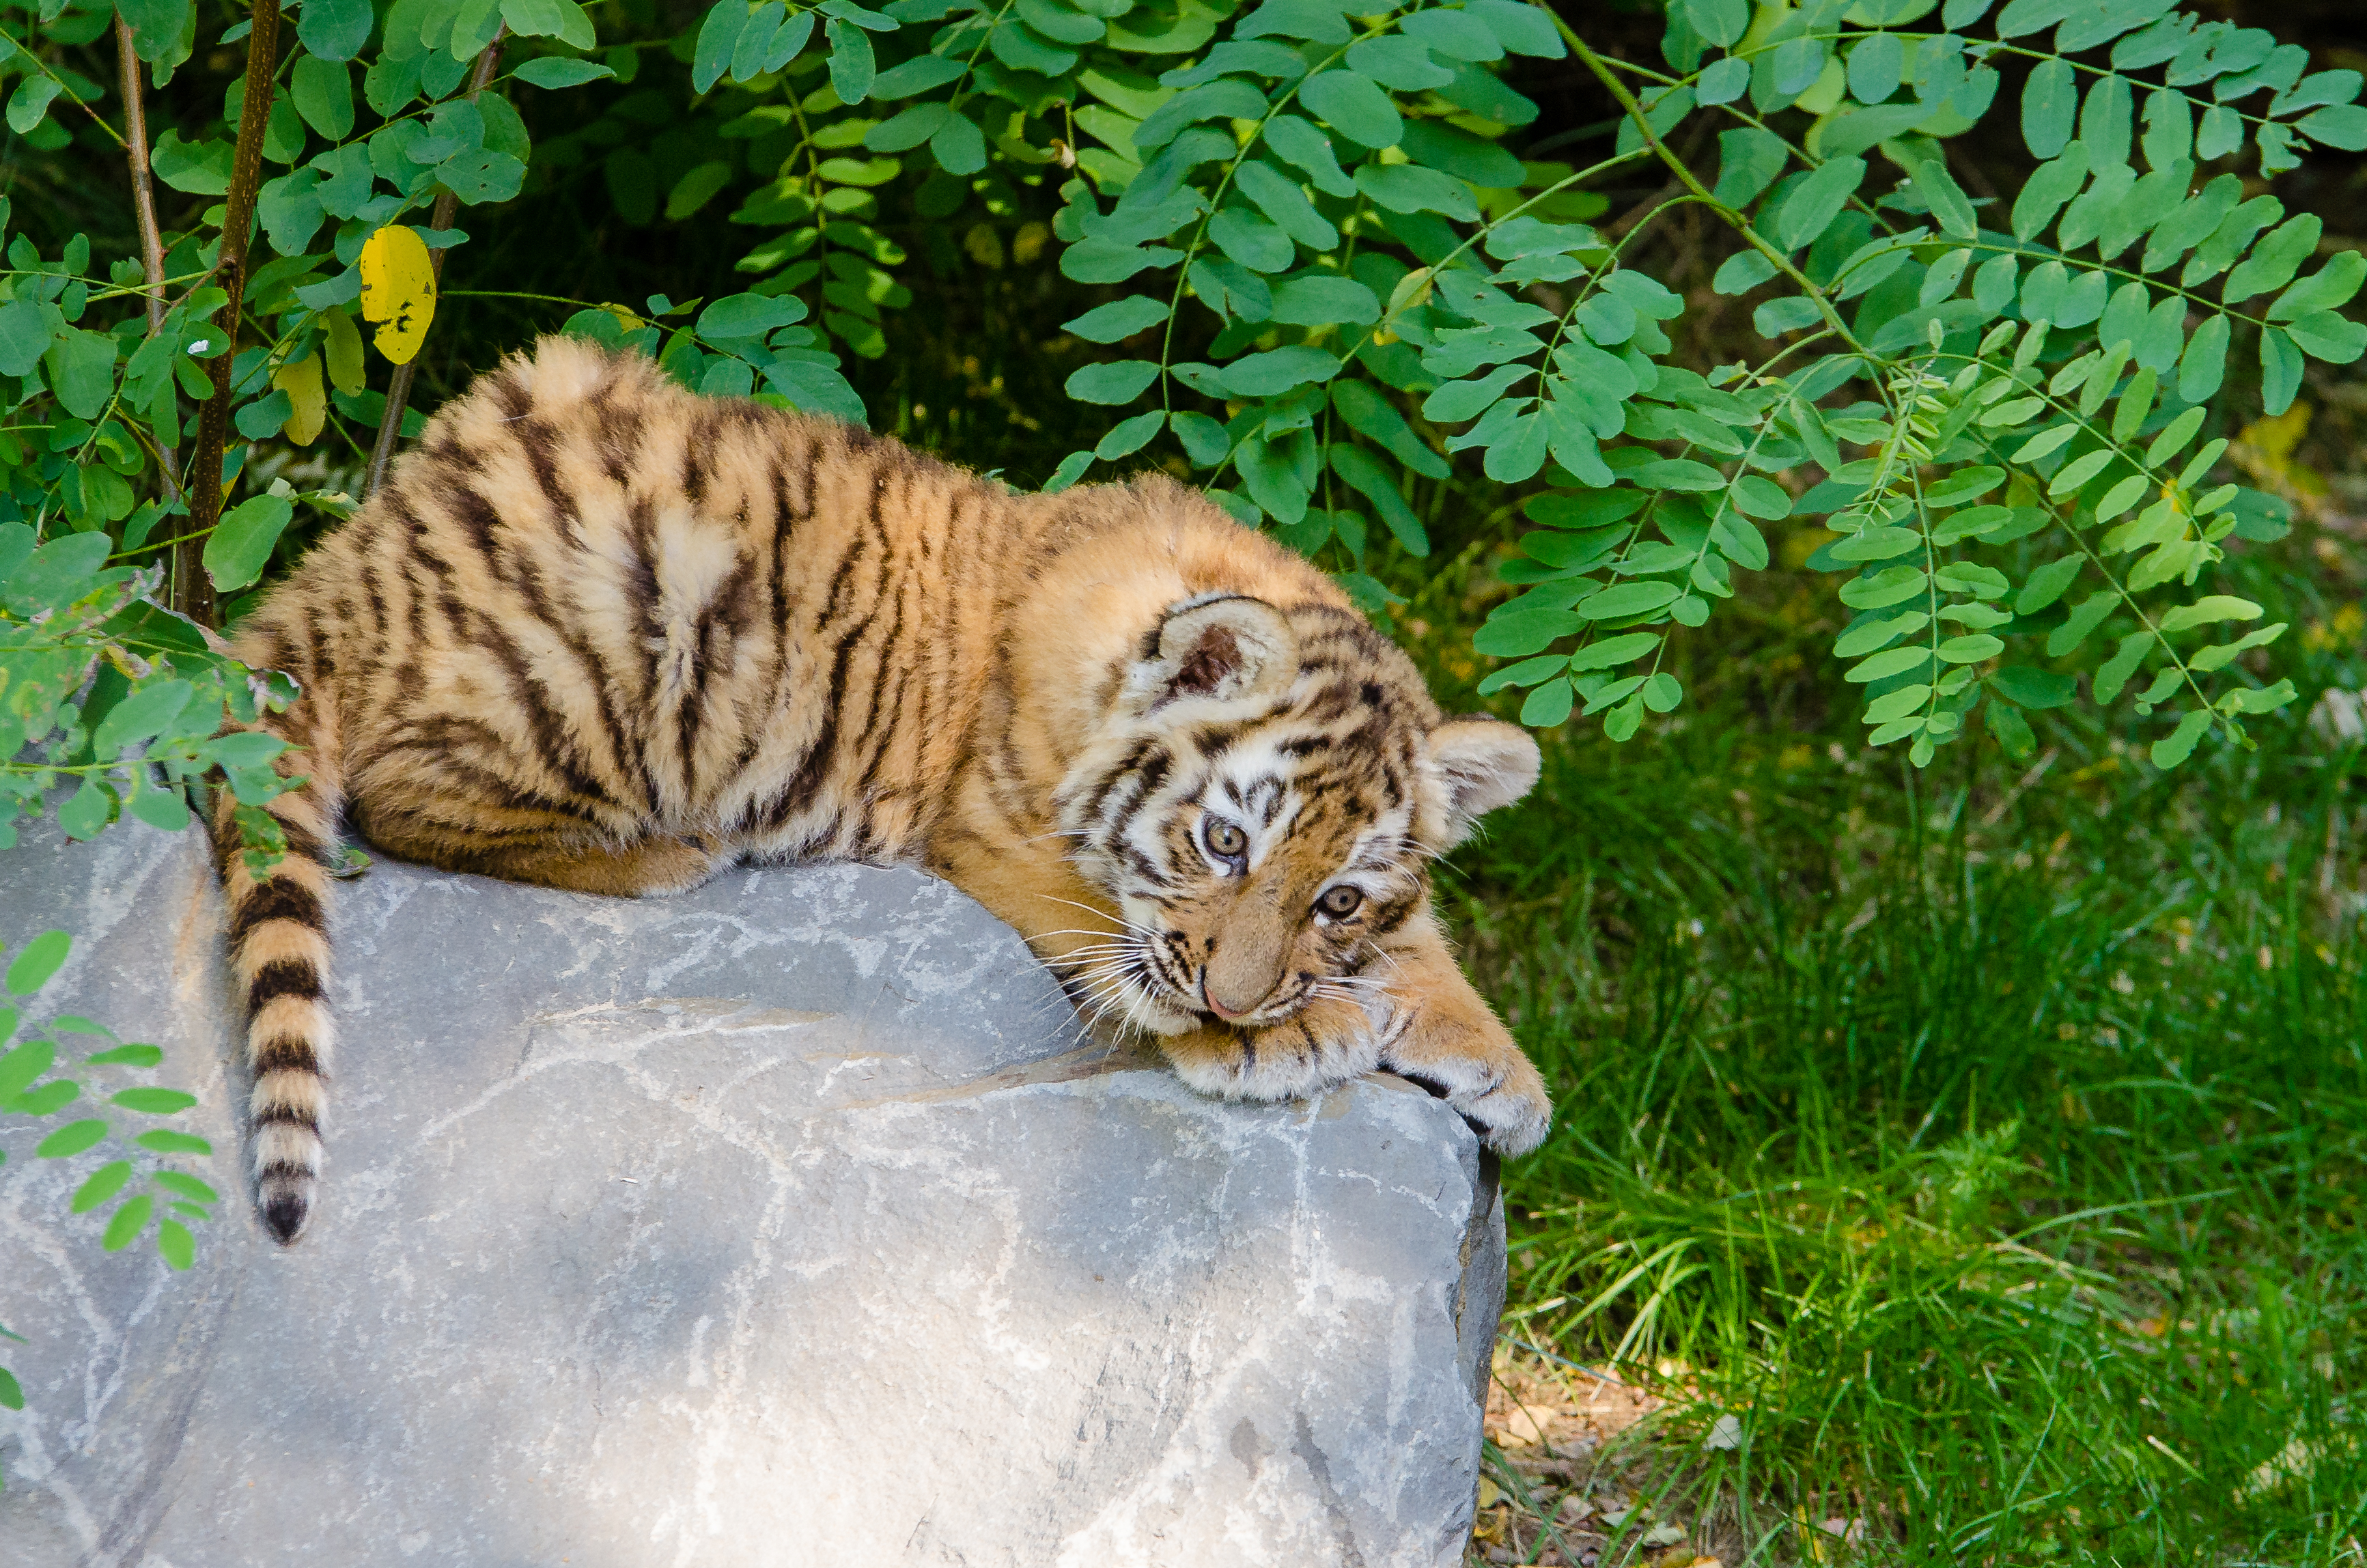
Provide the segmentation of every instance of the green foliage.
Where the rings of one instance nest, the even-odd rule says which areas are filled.
[[[194,1261],[194,1240],[184,1221],[210,1220],[221,1194],[211,1185],[156,1154],[211,1155],[210,1144],[199,1137],[150,1125],[150,1119],[175,1116],[197,1104],[194,1096],[181,1091],[137,1083],[106,1094],[103,1109],[92,1103],[117,1069],[153,1070],[164,1055],[155,1045],[119,1042],[105,1026],[76,1015],[57,1015],[44,1028],[27,1025],[20,1015],[70,957],[71,937],[54,929],[36,936],[19,948],[5,972],[5,1005],[0,1005],[0,1117],[60,1121],[32,1149],[36,1160],[76,1160],[112,1139],[127,1146],[122,1155],[95,1164],[75,1189],[67,1207],[77,1216],[113,1205],[99,1238],[103,1251],[119,1252],[148,1233],[168,1267],[185,1271]],[[0,1367],[0,1408],[23,1409],[24,1397],[17,1378]],[[53,1075],[62,1052],[82,1051],[83,1076]],[[94,1051],[68,1043],[73,1036],[108,1042]],[[0,1335],[23,1341],[0,1325]]]
[[[189,823],[188,791],[210,777],[222,781],[246,804],[258,805],[289,786],[273,765],[287,743],[255,733],[221,733],[226,723],[253,722],[260,703],[283,708],[295,692],[284,675],[258,676],[210,647],[200,629],[142,597],[161,577],[157,569],[108,564],[110,539],[104,531],[64,532],[42,544],[26,522],[0,523],[0,848],[16,843],[17,819],[51,808],[69,837],[89,839],[126,813],[169,832]],[[285,499],[266,496],[229,515],[267,504],[286,508]]]

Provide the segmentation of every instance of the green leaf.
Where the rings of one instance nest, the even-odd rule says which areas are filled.
[[[2200,406],[2189,409],[2176,418],[2157,436],[2146,453],[2145,461],[2149,468],[2158,468],[2175,457],[2199,430],[2207,412]],[[2184,396],[2181,371],[2181,396]]]
[[[1984,722],[1992,736],[1997,739],[2008,756],[2018,761],[2027,757],[2035,750],[2035,738],[2027,721],[2017,709],[2007,703],[1991,700],[1983,710]]]
[[[2109,589],[2091,596],[2071,610],[2065,622],[2050,632],[2044,646],[2049,657],[2062,657],[2076,652],[2120,603],[2120,595]]]
[[[1340,324],[1366,324],[1379,320],[1380,303],[1373,290],[1354,279],[1319,275],[1298,277],[1274,289],[1268,319],[1295,324],[1314,325]]]
[[[1754,128],[1720,132],[1718,142],[1720,152],[1719,173],[1712,194],[1717,201],[1737,209],[1745,207],[1769,187],[1789,164],[1792,153],[1783,140],[1771,132]]]
[[[2093,478],[2118,455],[2107,447],[2087,453],[2071,460],[2059,470],[2048,484],[2047,494],[2053,498],[2058,498],[2075,492]]]
[[[306,0],[299,15],[297,35],[308,52],[328,62],[345,62],[357,55],[367,42],[375,18],[371,0]]]
[[[1965,505],[1988,493],[2005,480],[2005,471],[1993,465],[1981,465],[1958,470],[1934,483],[1924,494],[1925,505],[1936,510]]]
[[[21,136],[34,131],[47,115],[51,104],[62,91],[62,84],[53,76],[46,74],[28,74],[8,101],[5,117],[9,129]]]
[[[9,991],[19,997],[28,997],[39,992],[62,966],[70,950],[71,938],[67,931],[53,929],[40,934],[27,943],[9,966],[4,982]]]
[[[1684,0],[1684,13],[1695,31],[1706,40],[1722,48],[1728,48],[1741,39],[1750,23],[1751,12],[1747,0]]]
[[[55,1045],[48,1040],[37,1039],[22,1043],[0,1058],[0,1106],[6,1106],[25,1091],[29,1085],[50,1069],[55,1059]]]
[[[186,1227],[176,1220],[164,1219],[159,1221],[155,1244],[160,1257],[175,1271],[186,1271],[192,1266],[194,1259],[194,1244],[192,1236]]]
[[[106,408],[115,391],[114,369],[120,345],[112,335],[70,328],[52,342],[42,361],[59,402],[78,419],[96,420]]]
[[[1607,638],[1581,648],[1569,658],[1569,667],[1574,671],[1589,671],[1614,668],[1650,653],[1661,644],[1661,635],[1651,632],[1634,632]]]
[[[33,371],[49,347],[53,336],[45,312],[31,300],[22,298],[0,306],[0,373],[22,377]]]
[[[695,92],[703,94],[710,90],[729,68],[736,45],[751,17],[746,0],[718,0],[703,21],[694,47],[692,65],[692,83]]]
[[[218,592],[227,593],[251,585],[261,574],[277,542],[294,515],[291,502],[283,496],[256,496],[223,514],[215,531],[206,541],[202,562]]]
[[[832,17],[824,29],[830,46],[829,71],[831,84],[842,102],[852,106],[866,100],[877,74],[875,51],[866,32],[843,17]],[[1025,28],[1016,24],[1007,24],[992,36],[999,39],[1024,33]],[[1074,56],[1067,51],[1056,51],[1067,57],[1060,69],[1074,63]]]
[[[1872,655],[1851,668],[1845,675],[1844,679],[1852,683],[1869,683],[1920,668],[1931,661],[1933,653],[1929,645],[1919,643],[1915,645],[1895,648]]]
[[[1168,319],[1169,310],[1165,303],[1146,296],[1134,296],[1102,305],[1063,324],[1062,330],[1092,342],[1107,344],[1119,341]]]
[[[2065,706],[2076,699],[2078,688],[2076,676],[2026,666],[2013,666],[1999,669],[1987,677],[1988,684],[2009,700],[2022,708],[2041,710]]]
[[[1059,268],[1064,276],[1084,283],[1115,283],[1124,281],[1147,267],[1163,268],[1183,258],[1183,252],[1161,246],[1120,245],[1104,240],[1087,239],[1068,246],[1062,253]]]
[[[102,1140],[108,1133],[108,1123],[102,1119],[88,1119],[73,1122],[56,1130],[36,1146],[35,1154],[41,1158],[63,1158],[83,1153]]]
[[[1349,442],[1334,441],[1328,449],[1328,459],[1332,471],[1372,503],[1402,548],[1417,557],[1426,557],[1431,547],[1422,522],[1403,499],[1396,480],[1377,460]]]
[[[2321,311],[2297,318],[2283,328],[2299,350],[2326,363],[2347,364],[2356,361],[2367,348],[2367,325],[2353,322],[2335,311]]]
[[[2034,614],[2057,601],[2078,577],[2085,563],[2084,556],[2067,556],[2046,563],[2031,574],[2015,602],[2016,613],[2025,616]]]
[[[1172,141],[1186,126],[1209,119],[1262,119],[1270,108],[1265,95],[1254,85],[1236,76],[1206,82],[1169,99],[1145,119],[1133,134],[1134,146],[1143,157]]]
[[[2315,251],[2322,232],[2322,221],[2315,214],[2302,214],[2282,223],[2256,244],[2251,255],[2230,272],[2224,287],[2223,301],[2231,305],[2254,294],[2283,287]]]
[[[2261,607],[2250,601],[2230,596],[2210,596],[2194,602],[2174,608],[2160,618],[2159,626],[2164,632],[2173,632],[2202,625],[2225,621],[2257,619],[2262,613]]]
[[[2154,644],[2154,633],[2140,630],[2124,637],[2117,650],[2096,673],[2091,685],[2091,695],[2099,704],[2108,704],[2116,699]]]
[[[1489,618],[1473,636],[1474,651],[1489,657],[1521,657],[1536,653],[1555,641],[1584,629],[1587,617],[1569,610],[1539,609],[1502,611]]]
[[[108,712],[93,734],[93,745],[100,760],[112,760],[128,745],[145,741],[164,732],[179,716],[193,697],[195,688],[185,680],[152,681],[137,688]]]
[[[1775,275],[1776,267],[1763,254],[1754,249],[1744,249],[1736,253],[1721,265],[1713,279],[1712,288],[1719,294],[1731,296],[1745,293]]]
[[[1106,405],[1123,404],[1135,399],[1159,376],[1159,365],[1143,359],[1092,364],[1079,369],[1069,377],[1064,388],[1068,395],[1076,401]]]
[[[154,1199],[144,1192],[127,1201],[116,1210],[103,1234],[101,1243],[103,1250],[109,1252],[120,1251],[142,1233],[153,1212]]]
[[[2300,386],[2305,367],[2303,353],[2287,328],[2268,326],[2260,333],[2261,395],[2264,413],[2273,416],[2289,410]]]
[[[792,298],[741,293],[719,298],[706,306],[697,319],[697,335],[718,343],[737,343],[760,338],[781,327],[802,321],[807,313],[801,302]]]
[[[182,1172],[159,1168],[152,1176],[157,1186],[200,1203],[212,1203],[221,1200],[219,1192],[200,1178]]]
[[[1994,656],[2002,651],[2004,645],[2000,639],[1986,634],[1966,634],[1943,640],[1934,650],[1936,656],[1943,662],[1957,665],[1978,663]]]
[[[1239,396],[1259,398],[1276,396],[1299,385],[1328,381],[1341,369],[1340,360],[1326,351],[1304,345],[1291,345],[1278,349],[1245,356],[1226,368],[1221,378],[1228,391]]]
[[[1365,381],[1342,378],[1331,383],[1333,405],[1351,428],[1383,446],[1409,468],[1429,478],[1444,478],[1451,472],[1448,463],[1417,436],[1393,403]]]
[[[1681,591],[1675,584],[1657,581],[1637,581],[1618,585],[1589,597],[1575,607],[1576,612],[1590,620],[1618,619],[1642,615],[1666,607],[1677,598]]]
[[[1808,244],[1823,233],[1862,183],[1867,167],[1863,157],[1832,158],[1803,180],[1784,202],[1774,220],[1773,231],[1778,247],[1790,252]]]
[[[6,1368],[0,1368],[0,1407],[21,1412],[25,1406],[22,1390],[17,1381]]]
[[[1309,121],[1292,114],[1277,114],[1265,123],[1264,144],[1304,173],[1319,189],[1331,196],[1344,198],[1356,195],[1356,187],[1339,165],[1330,140]]]
[[[616,76],[616,72],[608,66],[592,62],[558,56],[543,56],[525,62],[512,74],[516,79],[544,89],[561,89]]]
[[[1300,89],[1298,100],[1348,139],[1368,148],[1377,149],[1396,145],[1402,136],[1403,123],[1387,94],[1369,79],[1348,70],[1333,70],[1310,78]]]
[[[341,142],[352,131],[355,117],[350,71],[345,63],[306,53],[298,58],[292,69],[289,97],[300,115],[315,131],[334,142]]]
[[[2367,108],[2355,104],[2342,104],[2321,108],[2295,122],[2295,129],[2323,145],[2349,152],[2367,151]]]
[[[81,1184],[71,1199],[70,1210],[76,1214],[88,1212],[116,1195],[130,1180],[133,1168],[130,1161],[119,1160],[101,1166]],[[105,1124],[96,1123],[103,1131]]]
[[[1851,659],[1873,652],[1901,637],[1918,631],[1931,620],[1928,612],[1917,610],[1888,618],[1866,618],[1853,625],[1836,640],[1833,652],[1838,658]]]
[[[1969,199],[1948,173],[1942,161],[1935,156],[1913,165],[1911,172],[1912,182],[1930,208],[1942,231],[1961,238],[1973,239],[1978,232],[1975,211]]]
[[[1839,593],[1842,602],[1853,608],[1867,609],[1886,608],[1927,590],[1929,581],[1927,572],[1918,567],[1902,565],[1889,568],[1871,578],[1860,578],[1844,585]]]
[[[71,838],[81,842],[95,838],[106,826],[109,818],[110,801],[94,778],[85,777],[75,793],[57,807],[58,823]]]
[[[1368,163],[1358,169],[1355,176],[1356,187],[1381,207],[1401,213],[1433,211],[1465,222],[1476,222],[1480,214],[1468,185],[1444,173],[1410,164],[1387,165]]]
[[[213,1152],[211,1144],[204,1138],[167,1129],[153,1129],[138,1135],[131,1141],[142,1148],[163,1153],[187,1153],[210,1156]]]
[[[2209,710],[2196,710],[2185,713],[2171,734],[2155,743],[2149,752],[2150,760],[2156,767],[2165,770],[2172,769],[2187,759],[2213,721]]]
[[[130,1110],[154,1115],[175,1114],[197,1104],[195,1096],[181,1091],[159,1087],[135,1087],[120,1091],[111,1096],[111,1103]]]
[[[1520,715],[1520,723],[1532,728],[1550,728],[1566,721],[1574,706],[1574,692],[1570,681],[1565,677],[1550,680],[1537,687],[1524,701]]]
[[[1152,410],[1122,422],[1104,435],[1093,449],[1093,456],[1103,460],[1111,460],[1129,455],[1143,447],[1164,426],[1167,416],[1163,411]]]
[[[93,1065],[130,1065],[143,1067],[153,1067],[162,1062],[163,1053],[159,1046],[144,1043],[130,1043],[91,1054],[85,1059]]]
[[[1625,472],[1624,476],[1628,482],[1647,489],[1661,489],[1689,492],[1703,492],[1723,489],[1727,483],[1725,476],[1716,468],[1690,459],[1664,459],[1646,462]]]
[[[2033,154],[2041,159],[2053,159],[2063,152],[2070,139],[2080,94],[2071,63],[2058,56],[2042,61],[2032,72],[2026,83],[2022,102],[2022,125],[2024,140]]]

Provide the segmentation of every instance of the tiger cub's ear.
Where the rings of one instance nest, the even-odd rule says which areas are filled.
[[[1447,827],[1444,847],[1451,847],[1468,837],[1480,815],[1522,799],[1536,782],[1541,769],[1541,753],[1531,734],[1518,726],[1483,716],[1458,716],[1445,720],[1430,733],[1431,750],[1445,786]]]
[[[1271,604],[1250,597],[1230,596],[1187,601],[1170,609],[1160,629],[1155,654],[1136,668],[1136,687],[1146,692],[1152,706],[1182,698],[1208,697],[1228,700],[1281,689],[1292,680],[1297,665],[1297,639],[1285,617]]]

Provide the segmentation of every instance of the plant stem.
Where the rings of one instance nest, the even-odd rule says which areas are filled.
[[[363,497],[366,501],[380,488],[395,451],[415,369],[415,358],[396,366],[387,392],[385,406],[368,465]],[[500,28],[478,58],[470,83],[469,98],[472,103],[497,71],[506,37],[506,28]],[[439,193],[431,215],[431,227],[439,230],[449,228],[457,217],[458,198],[448,187]],[[431,254],[431,270],[438,285],[447,250],[439,248]]]
[[[243,97],[224,216],[217,277],[229,297],[213,319],[224,340],[210,363],[213,392],[200,414],[196,452],[189,483],[190,512],[197,533],[213,528],[222,508],[222,474],[251,231],[261,175],[262,144],[274,97],[280,13],[278,0],[253,0]],[[217,611],[211,585],[202,570],[201,546],[192,541],[176,548],[173,607],[203,625],[214,625]]]
[[[162,330],[164,315],[164,260],[153,195],[139,62],[130,28],[119,17],[113,24],[118,46],[125,118],[126,145],[144,276],[149,336]],[[166,504],[177,502],[180,496],[175,442],[158,440],[160,483]]]

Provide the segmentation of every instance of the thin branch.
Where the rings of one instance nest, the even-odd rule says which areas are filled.
[[[261,175],[262,145],[274,97],[280,17],[279,0],[253,0],[243,98],[222,228],[218,278],[229,297],[213,319],[225,339],[210,365],[213,392],[200,414],[196,452],[189,484],[193,532],[203,533],[216,526],[223,505],[222,477],[251,233]],[[177,553],[174,589],[175,608],[205,626],[215,623],[214,596],[194,544]]]
[[[391,380],[384,408],[368,466],[364,491],[365,501],[376,494],[382,484],[396,448],[416,365],[416,356],[396,367]],[[469,100],[473,103],[497,71],[507,34],[503,26],[478,57],[470,83]],[[431,226],[438,231],[449,228],[457,218],[458,198],[448,187],[439,193],[431,215]],[[438,285],[447,250],[439,248],[431,254],[431,272]]]
[[[125,118],[126,148],[141,247],[149,336],[162,330],[165,313],[164,257],[157,218],[149,160],[150,152],[140,71],[131,28],[118,16],[115,24]],[[180,499],[175,443],[158,440],[160,480],[164,501],[169,505]]]

